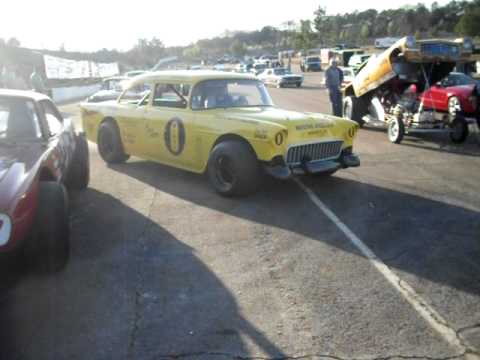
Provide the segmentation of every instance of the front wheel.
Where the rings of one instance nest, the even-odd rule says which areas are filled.
[[[405,129],[403,121],[401,119],[395,118],[389,122],[387,131],[388,133],[388,137],[389,141],[393,143],[400,144],[403,139],[405,133]]]
[[[39,203],[36,221],[36,231],[26,244],[25,253],[28,264],[34,264],[38,270],[51,273],[60,271],[65,267],[68,261],[70,249],[69,242],[69,214],[67,193],[63,185],[56,182],[41,182],[39,186],[39,195],[38,199]]]
[[[80,190],[87,188],[89,182],[90,176],[90,169],[89,154],[88,143],[86,139],[84,134],[79,134],[81,135],[76,136],[76,146],[66,183],[69,188]]]
[[[116,124],[110,121],[108,121],[101,124],[98,133],[98,150],[102,158],[108,163],[114,164],[115,163],[122,163],[126,161],[130,156],[124,152],[119,130]]]
[[[210,155],[207,168],[207,174],[212,185],[217,192],[223,196],[238,196],[251,194],[259,187],[261,180],[261,173],[258,161],[253,151],[248,145],[243,142],[235,140],[230,140],[219,143],[215,146]]]
[[[461,104],[459,98],[455,96],[452,96],[448,101],[448,111],[449,113],[452,117],[456,117],[458,113],[462,112],[461,111]]]
[[[450,138],[453,143],[459,144],[465,142],[469,134],[469,131],[468,124],[465,119],[458,117],[454,119],[450,125],[452,132],[450,132]]]

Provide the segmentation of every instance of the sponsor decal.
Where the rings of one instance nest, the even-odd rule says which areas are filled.
[[[325,129],[320,129],[316,130],[310,131],[306,134],[311,135],[323,136],[327,135],[327,130]]]
[[[170,153],[176,156],[180,155],[184,151],[186,137],[184,124],[180,118],[175,117],[168,121],[165,128],[164,138],[166,146]]]
[[[311,130],[318,129],[330,128],[333,127],[333,123],[329,122],[324,122],[320,123],[314,123],[298,125],[296,126],[296,130],[299,131]]]
[[[258,129],[254,131],[254,137],[258,139],[263,139],[261,140],[267,139],[268,135],[266,130],[262,130]]]

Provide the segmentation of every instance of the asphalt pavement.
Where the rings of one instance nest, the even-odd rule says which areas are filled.
[[[62,273],[50,276],[29,273],[12,264],[1,268],[3,282],[0,286],[0,359],[277,359],[298,358],[371,359],[420,358],[431,359],[476,358],[480,344],[480,149],[473,136],[464,146],[451,145],[446,136],[407,137],[400,146],[389,143],[385,133],[376,129],[361,129],[355,147],[363,166],[339,172],[330,178],[300,178],[300,182],[267,180],[261,191],[247,198],[225,199],[214,193],[205,177],[134,158],[122,165],[108,166],[99,157],[95,146],[90,143],[92,180],[88,190],[71,194],[72,255],[69,265]],[[288,109],[329,113],[328,95],[320,85],[321,73],[308,73],[302,89],[269,89],[276,105]],[[61,111],[78,119],[78,104],[62,106]]]

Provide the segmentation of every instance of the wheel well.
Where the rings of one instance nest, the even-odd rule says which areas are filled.
[[[56,181],[56,179],[52,172],[47,168],[42,168],[40,172],[39,179],[39,181]]]
[[[258,160],[258,157],[254,149],[248,140],[247,140],[241,136],[236,134],[226,134],[222,135],[216,140],[211,149],[210,152],[220,143],[227,141],[238,141],[243,143],[247,145],[255,155]]]
[[[351,86],[346,87],[344,91],[344,93],[345,97],[350,96],[354,96],[353,86],[349,85]]]
[[[100,125],[107,122],[111,122],[113,124],[118,127],[118,124],[117,124],[115,119],[112,117],[106,117],[101,121]]]

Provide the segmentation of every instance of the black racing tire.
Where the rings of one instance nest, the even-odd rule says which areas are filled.
[[[405,129],[403,121],[401,119],[395,118],[388,123],[387,133],[389,141],[396,144],[400,144],[402,141],[404,137],[405,133]]]
[[[365,106],[362,100],[354,96],[348,96],[344,98],[343,105],[343,109],[344,117],[348,119],[352,120],[358,123],[362,127],[364,123],[362,119],[366,111]]]
[[[453,96],[448,99],[448,112],[452,118],[458,117],[457,116],[460,112],[461,114],[462,108],[461,103],[459,98],[457,96]]]
[[[260,170],[260,165],[254,152],[248,144],[238,140],[227,140],[216,145],[213,149],[210,155],[207,167],[207,172],[210,182],[213,187],[220,195],[228,197],[235,196],[243,196],[251,194],[257,190],[261,183],[262,174]]]
[[[469,130],[467,121],[463,118],[461,117],[457,117],[451,122],[450,126],[453,131],[454,132],[450,132],[450,139],[453,143],[458,144],[465,142],[469,134]]]
[[[65,268],[68,262],[70,253],[69,234],[69,210],[67,194],[65,188],[61,183],[53,182],[40,182],[39,189],[38,206],[34,234],[26,245],[25,253],[28,264],[33,264],[36,269],[42,272],[52,273],[60,271]]]
[[[78,190],[82,190],[87,188],[89,183],[90,177],[90,169],[89,152],[88,143],[86,138],[84,134],[80,134],[76,136],[76,146],[66,183],[67,187]]]
[[[98,136],[97,143],[99,152],[104,161],[110,164],[116,164],[125,162],[130,157],[124,151],[118,127],[114,122],[110,121],[106,121],[101,124],[98,131]]]

